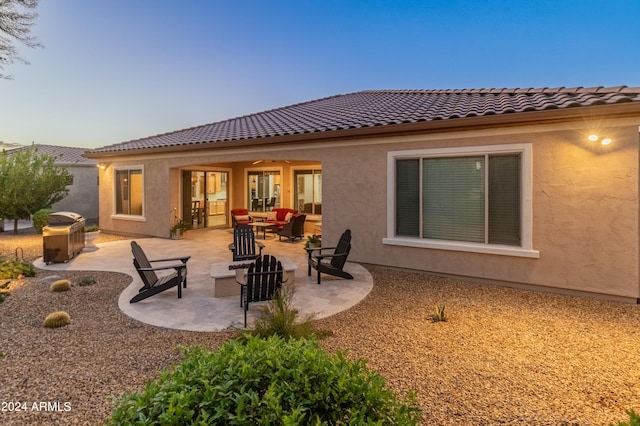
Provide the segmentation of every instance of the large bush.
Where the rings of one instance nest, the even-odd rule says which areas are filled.
[[[32,222],[35,230],[37,234],[42,234],[42,228],[48,224],[48,218],[49,214],[54,213],[56,210],[48,208],[49,209],[41,209],[34,213],[32,217]]]
[[[143,392],[123,395],[117,403],[108,424],[169,425],[199,424],[208,425],[248,425],[349,424],[353,425],[370,424],[414,425],[418,423],[420,414],[413,397],[409,394],[407,403],[401,401],[385,386],[384,379],[378,374],[367,369],[364,360],[350,361],[340,352],[329,354],[323,350],[315,339],[284,339],[274,336],[267,339],[248,337],[245,341],[233,340],[223,345],[218,352],[212,352],[196,347],[185,349],[183,361],[173,368],[163,372],[158,380],[147,384]]]

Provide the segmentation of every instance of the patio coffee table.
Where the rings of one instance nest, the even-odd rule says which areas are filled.
[[[267,228],[273,229],[277,227],[275,224],[267,222],[251,222],[247,224],[256,228],[256,234],[260,235],[259,234],[259,229],[262,228],[263,234],[263,239],[266,239],[266,232]]]

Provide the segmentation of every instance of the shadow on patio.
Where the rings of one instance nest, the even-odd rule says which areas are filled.
[[[41,257],[34,264],[37,268],[51,270],[102,270],[126,273],[133,278],[132,283],[119,296],[119,307],[125,314],[142,322],[161,327],[194,331],[219,331],[232,327],[243,328],[243,309],[239,306],[240,296],[215,297],[211,267],[212,263],[231,262],[231,254],[227,247],[234,237],[232,229],[189,231],[183,240],[149,238],[136,239],[150,259],[190,255],[188,266],[188,287],[183,291],[181,300],[177,298],[177,290],[173,288],[132,305],[128,302],[143,284],[133,266],[130,240],[123,240],[99,244],[96,251],[84,251],[70,262],[46,265]],[[354,276],[354,280],[345,280],[323,275],[322,284],[317,286],[315,270],[307,277],[307,257],[303,241],[292,243],[278,240],[277,236],[267,234],[266,240],[258,239],[265,244],[264,253],[288,258],[296,264],[293,304],[302,316],[315,313],[315,318],[323,318],[347,309],[361,301],[373,288],[373,278],[363,266],[348,261],[344,269]],[[249,328],[259,312],[262,303],[251,303],[248,313]]]

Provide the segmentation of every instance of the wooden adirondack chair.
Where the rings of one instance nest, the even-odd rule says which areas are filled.
[[[190,256],[172,258],[149,260],[138,243],[132,240],[131,245],[134,258],[133,263],[142,280],[144,285],[140,288],[139,293],[130,300],[130,303],[135,303],[166,290],[177,285],[178,291],[178,298],[182,297],[182,287],[187,288],[187,262],[190,258]],[[156,275],[155,271],[163,270],[174,269],[173,273],[159,277]],[[151,263],[162,262],[171,262],[177,261],[181,262],[163,266],[152,267]]]
[[[232,253],[233,261],[253,260],[261,256],[264,244],[257,242],[252,228],[247,225],[239,225],[234,230],[234,241],[228,247]]]
[[[351,248],[351,232],[348,228],[341,236],[336,247],[307,248],[309,265],[308,270],[308,275],[311,276],[311,268],[317,269],[317,284],[321,284],[321,273],[323,273],[347,279],[353,279],[353,276],[343,270],[345,264]],[[331,251],[333,252],[329,254],[324,251]],[[330,259],[329,263],[325,259]]]
[[[244,308],[244,326],[246,329],[247,321],[247,314],[249,303],[253,302],[266,301],[271,300],[276,293],[281,288],[283,281],[283,268],[281,262],[272,256],[266,254],[258,258],[249,267],[246,276],[246,282],[236,281],[241,285],[240,306]]]

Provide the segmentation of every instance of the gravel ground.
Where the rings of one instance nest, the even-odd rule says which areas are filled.
[[[373,292],[355,308],[317,322],[320,328],[334,332],[322,342],[328,350],[347,350],[351,358],[367,358],[369,367],[384,375],[390,388],[399,393],[415,391],[423,413],[423,424],[436,425],[470,424],[475,425],[605,425],[625,419],[625,409],[640,409],[640,306],[488,286],[367,265],[375,281]],[[84,277],[93,276],[97,284],[83,287],[75,285],[69,293],[50,293],[47,284],[51,271],[39,271],[35,278],[11,281],[12,294],[0,307],[0,366],[0,425],[100,425],[111,411],[111,398],[125,391],[140,390],[146,381],[157,377],[161,369],[180,360],[178,346],[197,344],[216,350],[232,333],[200,333],[164,329],[143,324],[119,312],[116,299],[131,280],[127,275],[110,272],[66,272],[60,275],[76,284]],[[41,256],[42,239],[26,230],[17,235],[0,233],[0,257],[13,257],[17,246],[22,248],[27,261]],[[73,323],[61,329],[42,328],[43,317],[56,309],[69,311]],[[431,322],[436,303],[447,305],[448,322]],[[27,402],[27,412],[7,412],[13,402]],[[48,410],[35,411],[32,403],[49,402]],[[120,237],[102,234],[99,243]]]

